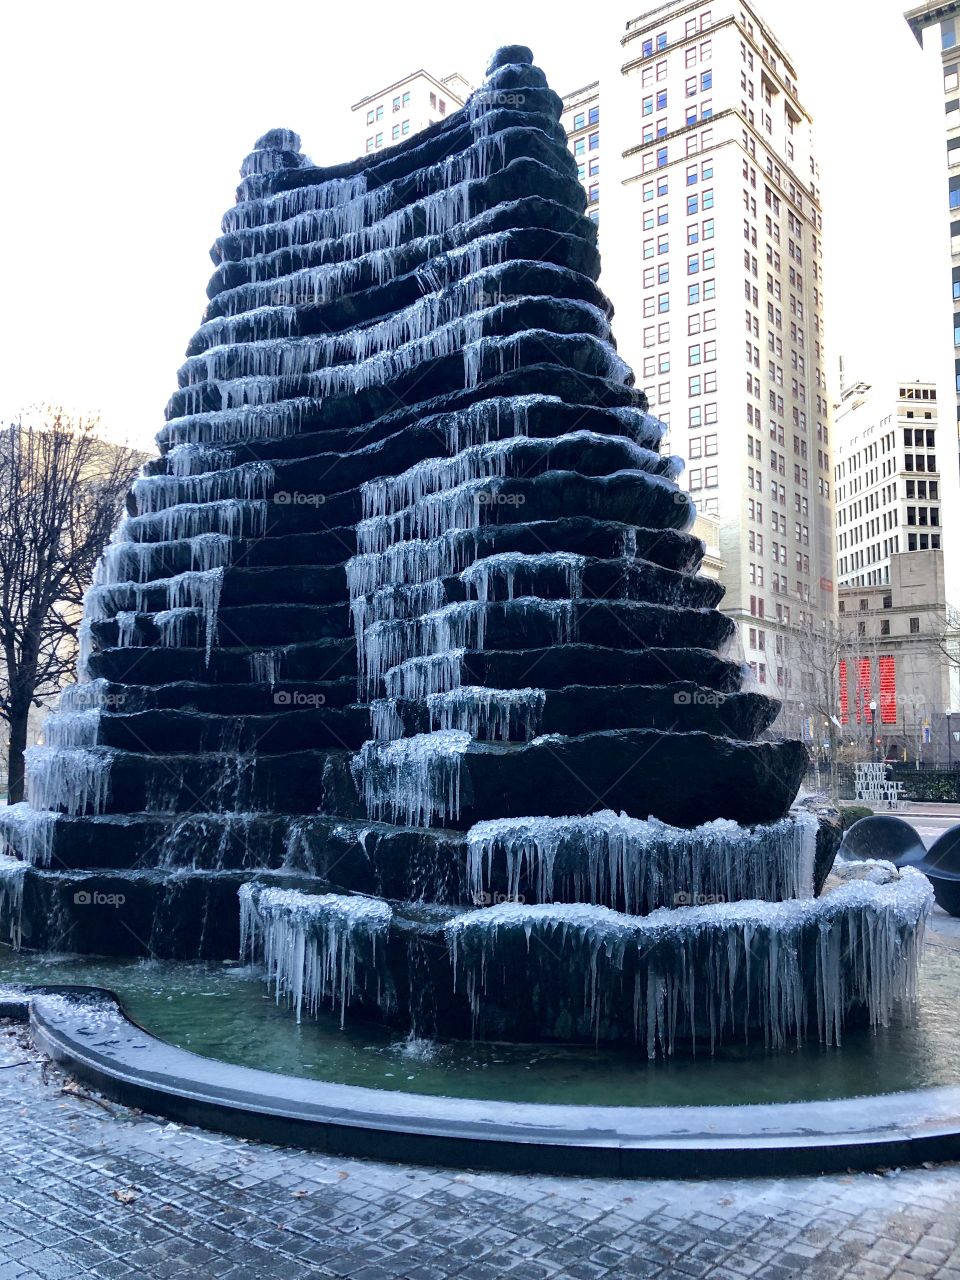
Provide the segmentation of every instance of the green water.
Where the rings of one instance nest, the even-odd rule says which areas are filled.
[[[573,1047],[408,1043],[380,1027],[353,1024],[341,1032],[339,1018],[331,1015],[297,1026],[291,1014],[266,993],[259,971],[235,966],[151,961],[121,961],[29,956],[0,948],[0,983],[90,983],[117,991],[130,1015],[158,1037],[199,1054],[266,1070],[334,1082],[439,1095],[531,1102],[642,1106],[758,1103],[824,1099],[960,1083],[960,1037],[956,1032],[960,993],[960,952],[935,943],[927,946],[922,976],[922,1001],[916,1016],[875,1034],[868,1031],[849,1032],[841,1050],[807,1045],[773,1055],[744,1047],[726,1049],[716,1056],[651,1063],[640,1053]]]

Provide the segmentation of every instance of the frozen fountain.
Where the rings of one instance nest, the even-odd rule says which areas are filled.
[[[794,804],[807,760],[801,743],[770,739],[778,703],[744,685],[718,583],[698,573],[705,549],[691,533],[693,502],[676,484],[681,463],[660,453],[662,430],[614,346],[593,226],[559,120],[562,104],[521,46],[496,53],[486,82],[464,109],[396,147],[332,169],[313,166],[290,131],[268,132],[244,162],[237,199],[214,246],[208,310],[189,346],[159,439],[88,591],[83,622],[82,682],[67,692],[28,763],[29,802],[1,811],[0,910],[4,932],[25,946],[95,954],[258,959],[297,1017],[330,1005],[340,1018],[379,1018],[423,1036],[637,1043],[653,1057],[747,1039],[775,1048],[808,1036],[835,1045],[850,1020],[882,1026],[913,992],[930,886],[916,870],[863,865],[830,879],[839,833],[829,814]]]

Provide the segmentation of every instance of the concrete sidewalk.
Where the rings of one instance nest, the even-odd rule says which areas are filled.
[[[890,1280],[906,1276],[960,1280],[960,1166],[835,1177],[686,1182],[597,1180],[463,1173],[338,1158],[250,1143],[156,1120],[97,1098],[40,1061],[22,1027],[0,1023],[0,1280],[102,1278],[106,1280],[288,1280],[294,1276],[349,1277],[353,1280],[619,1280],[649,1277],[776,1280]]]

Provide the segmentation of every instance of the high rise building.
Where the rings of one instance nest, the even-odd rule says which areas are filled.
[[[830,410],[824,344],[820,187],[810,116],[800,97],[797,72],[785,48],[750,4],[719,7],[711,0],[671,0],[623,24],[596,84],[565,100],[565,119],[578,163],[589,160],[589,146],[575,149],[590,125],[580,119],[585,94],[603,117],[603,216],[599,223],[604,287],[616,305],[619,348],[669,429],[665,447],[686,459],[686,483],[704,513],[719,521],[726,612],[737,620],[744,653],[762,686],[785,699],[784,730],[792,730],[813,677],[805,656],[807,637],[836,613]],[[593,154],[601,151],[598,127]]]
[[[952,406],[948,415],[947,438],[942,437],[936,382],[904,381],[874,388],[861,381],[844,388],[834,411],[834,449],[839,619],[838,704],[843,736],[867,740],[887,758],[940,758],[950,700],[951,653],[956,645],[946,603],[943,534],[944,493],[941,467],[952,465]]]
[[[561,123],[567,134],[571,149],[577,162],[579,178],[588,198],[588,215],[594,222],[599,222],[600,210],[600,121],[599,82],[595,82],[564,96]]]
[[[926,0],[928,2],[906,11],[905,17],[921,48],[930,47],[938,53],[941,66],[946,137],[946,173],[950,223],[952,271],[954,372],[958,422],[960,419],[960,42],[960,0]]]
[[[834,446],[837,558],[837,579],[840,588],[890,584],[892,558],[902,553],[942,549],[942,479],[943,448],[950,449],[950,442],[941,440],[936,383],[928,382],[901,382],[893,388],[874,389],[861,382],[845,389],[834,415]]]
[[[455,72],[441,80],[421,69],[353,104],[355,147],[357,154],[367,154],[392,145],[419,132],[431,124],[463,106],[473,87],[461,74]]]

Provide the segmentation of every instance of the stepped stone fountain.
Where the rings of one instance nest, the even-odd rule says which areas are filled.
[[[641,1042],[651,1055],[757,1036],[772,1048],[808,1034],[833,1044],[850,1017],[882,1024],[912,991],[930,887],[917,871],[870,868],[828,881],[839,835],[829,816],[794,804],[806,763],[803,745],[771,737],[778,702],[745,685],[718,583],[698,574],[705,548],[690,532],[695,507],[676,482],[681,463],[660,453],[662,430],[614,346],[593,226],[560,123],[561,103],[524,47],[500,49],[467,107],[399,146],[332,169],[312,165],[289,130],[268,132],[243,163],[240,191],[214,246],[208,310],[188,349],[154,459],[143,470],[85,601],[81,682],[67,691],[29,760],[29,801],[1,813],[0,917],[21,945],[92,953],[258,959],[298,1014],[331,1005],[342,1017],[379,1017],[423,1035]]]

